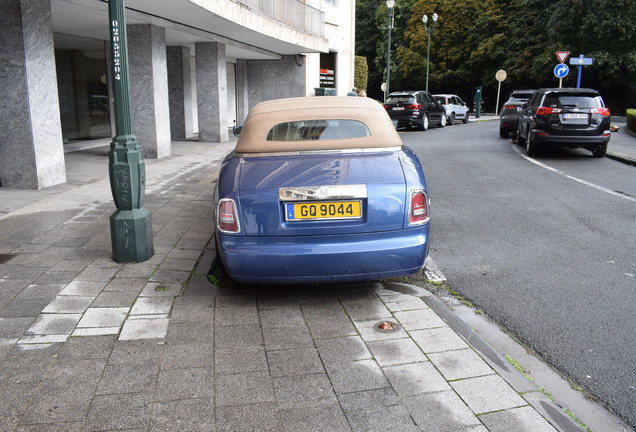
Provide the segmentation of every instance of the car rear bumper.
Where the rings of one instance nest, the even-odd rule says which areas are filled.
[[[398,127],[409,126],[422,126],[422,119],[419,115],[417,115],[390,116],[392,121],[398,121]]]
[[[531,131],[532,137],[532,141],[538,144],[548,144],[557,147],[570,147],[574,148],[581,147],[591,147],[605,144],[609,142],[611,133],[609,130],[605,131],[602,135],[551,135],[546,133],[542,130],[533,130]]]
[[[261,237],[246,237],[218,234],[219,254],[227,272],[234,280],[244,283],[272,284],[327,283],[355,282],[382,279],[413,274],[422,268],[428,252],[429,224],[404,230],[378,233],[325,236]]]

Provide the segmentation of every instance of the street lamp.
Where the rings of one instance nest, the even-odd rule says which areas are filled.
[[[390,61],[391,39],[391,33],[393,17],[393,8],[395,4],[395,0],[387,0],[386,3],[389,11],[388,18],[388,32],[387,55],[387,72],[385,90],[385,95],[384,100],[388,99],[389,92],[390,70]]]
[[[430,46],[430,41],[431,33],[433,30],[438,19],[437,12],[432,15],[433,23],[430,29],[427,25],[428,17],[427,15],[423,15],[422,19],[425,29],[428,33],[428,44],[427,56],[426,79],[426,91],[428,92],[429,69]]]

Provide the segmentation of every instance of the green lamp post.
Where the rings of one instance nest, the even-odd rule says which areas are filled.
[[[426,78],[426,84],[425,89],[428,93],[429,70],[430,45],[430,41],[431,33],[433,30],[438,19],[437,12],[432,15],[433,23],[431,27],[427,27],[428,15],[423,15],[422,19],[424,27],[428,34],[428,42],[427,55]]]
[[[143,152],[138,139],[133,133],[131,112],[124,0],[109,0],[109,18],[112,71],[112,84],[114,100],[116,134],[111,143],[109,154],[109,174],[112,194],[117,211],[110,216],[110,224],[113,259],[119,262],[140,262],[149,259],[154,253],[152,233],[151,214],[143,205],[145,190],[145,164],[143,160]]]

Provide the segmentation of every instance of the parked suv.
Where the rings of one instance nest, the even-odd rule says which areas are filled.
[[[537,90],[529,101],[522,106],[517,129],[517,141],[520,145],[525,143],[529,155],[536,153],[539,147],[547,145],[575,148],[585,148],[591,151],[594,157],[600,158],[605,156],[610,136],[610,113],[598,91],[591,89],[561,88],[547,88]]]
[[[522,108],[523,103],[527,102],[532,96],[535,90],[514,90],[508,100],[504,103],[500,115],[500,137],[504,138],[508,138],[511,133],[516,133],[519,114]]]
[[[446,112],[443,106],[436,101],[427,91],[414,91],[412,92],[396,92],[392,93],[388,96],[384,106],[392,120],[397,123],[396,127],[417,127],[423,130],[427,130],[430,124],[437,125],[440,127],[445,127],[447,121]]]
[[[469,115],[469,109],[466,104],[459,96],[452,94],[437,94],[432,97],[443,105],[446,111],[447,121],[449,125],[453,125],[456,120],[461,120],[465,123],[468,123]]]

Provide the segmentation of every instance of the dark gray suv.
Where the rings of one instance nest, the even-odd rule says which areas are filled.
[[[388,96],[384,106],[391,119],[397,123],[396,127],[417,127],[423,130],[427,130],[431,124],[443,127],[447,124],[446,109],[426,91],[414,91],[412,92],[393,92]]]
[[[536,91],[528,102],[523,105],[519,118],[517,132],[517,142],[521,145],[525,144],[529,155],[536,153],[539,148],[545,146],[557,146],[573,148],[585,148],[591,151],[594,157],[600,158],[605,156],[610,136],[610,113],[598,91],[591,89],[563,88],[544,88]]]

